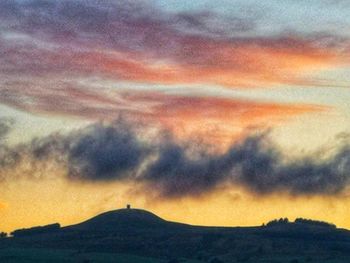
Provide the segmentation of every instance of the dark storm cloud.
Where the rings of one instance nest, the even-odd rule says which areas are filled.
[[[152,188],[156,187],[164,197],[179,197],[185,195],[196,195],[210,191],[221,185],[240,185],[257,194],[269,194],[277,192],[284,192],[294,195],[334,195],[342,193],[350,185],[350,148],[343,148],[332,158],[321,160],[304,158],[300,160],[287,162],[282,154],[268,140],[265,134],[246,138],[243,142],[232,145],[226,153],[221,155],[203,155],[198,159],[189,158],[186,154],[186,150],[176,145],[168,145],[160,149],[158,160],[150,166],[143,178]]]
[[[283,191],[298,195],[311,195],[315,194],[326,195],[333,195],[338,194],[345,190],[349,186],[350,180],[350,175],[349,171],[350,165],[350,155],[349,148],[345,147],[341,149],[332,157],[327,158],[323,156],[312,157],[291,161],[286,160],[282,153],[274,148],[270,141],[266,141],[266,137],[262,137],[250,138],[238,147],[233,147],[230,151],[232,155],[238,157],[238,172],[234,180],[256,193],[267,194],[273,192]]]
[[[207,153],[199,148],[180,145],[167,137],[156,144],[146,147],[132,134],[121,132],[110,127],[104,128],[93,129],[92,134],[78,138],[78,143],[70,151],[69,165],[78,171],[80,180],[104,180],[128,178],[146,184],[152,189],[158,191],[161,196],[166,197],[194,196],[207,193],[222,185],[240,185],[257,194],[268,194],[276,192],[285,192],[295,195],[334,195],[342,193],[350,184],[350,148],[345,147],[331,158],[322,159],[308,158],[288,162],[281,153],[268,140],[266,135],[248,137],[243,142],[232,145],[226,153],[220,155]],[[156,160],[150,162],[136,179],[131,171],[135,171],[150,155],[157,156]],[[73,172],[71,176],[76,176]]]
[[[14,124],[14,120],[10,118],[0,118],[0,144],[2,141],[11,130]]]
[[[130,125],[124,121],[118,121],[118,123],[107,125],[99,123],[77,130],[65,135],[57,133],[46,137],[38,138],[33,139],[30,143],[20,145],[13,147],[4,147],[0,149],[1,159],[0,176],[5,168],[14,169],[22,163],[27,162],[35,172],[35,163],[42,163],[41,168],[46,164],[56,163],[66,169],[68,178],[74,180],[81,180],[100,181],[132,177],[151,149],[136,136],[136,130]]]
[[[156,189],[162,196],[169,197],[179,197],[189,195],[196,195],[204,193],[214,189],[219,184],[223,182],[229,174],[230,167],[221,166],[215,156],[203,156],[198,159],[191,159],[186,152],[187,149],[175,144],[167,144],[160,147],[158,154],[158,159],[146,169],[144,176],[139,179],[149,185],[151,189]]]
[[[149,148],[137,138],[135,132],[128,126],[120,125],[120,123],[116,126],[104,126],[96,125],[89,128],[77,137],[73,137],[68,154],[68,174],[70,178],[82,180],[94,180],[98,181],[118,179],[132,177],[149,152]]]
[[[14,124],[14,120],[10,118],[0,118],[0,170],[5,168],[11,166],[15,165],[19,160],[20,157],[19,157],[18,153],[6,144],[6,137],[8,133],[10,133]],[[0,181],[1,179],[1,174],[0,172]]]
[[[46,163],[55,162],[61,165],[65,169],[68,180],[97,182],[101,181],[124,180],[135,181],[147,190],[164,198],[176,198],[186,196],[198,196],[215,190],[236,185],[241,186],[258,195],[266,195],[278,192],[282,192],[294,195],[327,195],[332,196],[344,193],[350,185],[350,146],[345,146],[329,157],[322,156],[289,160],[270,142],[266,134],[248,137],[242,141],[234,144],[225,152],[221,154],[209,152],[203,147],[190,142],[183,144],[176,142],[168,136],[160,136],[146,141],[137,135],[141,132],[125,122],[117,122],[111,125],[97,124],[78,130],[67,135],[56,134],[48,137],[34,140],[29,144],[7,149],[2,153],[2,158],[0,174],[4,180],[4,169],[17,167],[21,161],[26,161]],[[11,172],[6,175],[11,177]]]

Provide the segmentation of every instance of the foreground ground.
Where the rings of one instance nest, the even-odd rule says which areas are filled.
[[[20,263],[37,262],[79,262],[83,263],[102,262],[137,263],[251,263],[350,263],[350,231],[343,229],[339,229],[332,225],[321,224],[310,221],[290,223],[276,221],[272,225],[257,227],[210,227],[194,226],[166,221],[147,211],[132,209],[123,209],[105,213],[76,225],[60,228],[58,224],[45,228],[37,228],[16,232],[14,237],[0,239],[0,262]]]

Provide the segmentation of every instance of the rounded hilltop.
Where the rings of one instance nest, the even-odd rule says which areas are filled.
[[[126,208],[105,212],[79,224],[72,226],[72,228],[83,230],[117,230],[135,228],[147,228],[161,226],[166,225],[167,221],[148,211],[140,209],[135,209],[128,205],[127,204]]]

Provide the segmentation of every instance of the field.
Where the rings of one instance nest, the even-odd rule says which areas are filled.
[[[166,263],[170,262],[189,263],[203,263],[210,262],[217,263],[222,261],[208,260],[201,260],[179,259],[175,260],[165,259],[159,259],[125,254],[107,253],[87,253],[76,250],[60,249],[37,249],[15,248],[9,248],[5,249],[0,249],[0,263],[45,263],[49,262],[56,263],[63,262],[86,263],[107,263],[111,262],[126,263]],[[243,262],[246,263],[308,263],[312,262],[323,263],[343,263],[348,262],[348,258],[318,258],[285,256],[279,256],[256,257],[223,258],[222,262],[239,263]]]
[[[8,249],[0,249],[0,262],[19,263],[40,263],[53,262],[51,263],[60,262],[77,262],[86,263],[91,262],[102,263],[106,262],[131,263],[163,263],[167,261],[151,258],[141,257],[137,256],[121,254],[103,253],[81,253],[76,250],[64,250],[42,249],[31,249],[13,248]]]
[[[45,263],[49,262],[56,263],[62,262],[87,263],[107,263],[111,262],[126,263],[166,263],[170,261],[170,260],[151,258],[125,254],[107,253],[87,253],[81,252],[77,250],[59,249],[38,249],[16,248],[9,248],[5,249],[0,249],[0,263]],[[182,263],[200,263],[204,261],[185,259],[179,259],[178,261]]]

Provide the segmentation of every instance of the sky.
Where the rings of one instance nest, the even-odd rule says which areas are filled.
[[[260,225],[272,219],[282,217],[302,217],[332,222],[341,227],[350,228],[350,29],[349,2],[340,0],[270,0],[266,1],[248,0],[191,0],[104,0],[1,0],[0,8],[0,230],[5,231],[57,222],[66,225],[77,223],[102,212],[123,207],[127,204],[154,212],[165,219],[199,225],[242,226]]]

